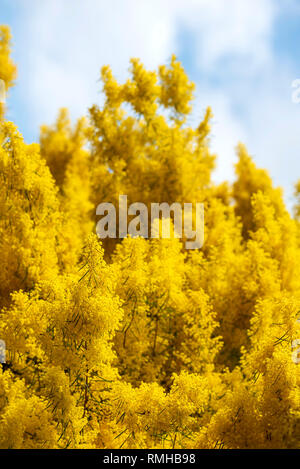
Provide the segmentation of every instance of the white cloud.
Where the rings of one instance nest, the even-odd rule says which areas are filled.
[[[276,13],[276,9],[273,2],[269,0],[253,0],[249,1],[233,0],[203,0],[191,2],[194,6],[195,11],[187,9],[182,12],[182,18],[186,23],[190,29],[195,31],[196,49],[198,49],[198,60],[201,65],[210,68],[215,67],[219,60],[229,55],[238,59],[247,57],[248,63],[248,73],[249,71],[249,65],[255,66],[259,65],[269,59],[271,54],[269,41],[272,29],[273,21]]]
[[[254,56],[254,40],[260,47],[260,52],[268,49],[263,40],[270,28],[270,0],[254,0],[242,3],[247,6],[241,9],[239,0],[217,0],[213,2],[206,0],[186,0],[185,2],[176,0],[115,0],[111,2],[95,0],[50,0],[26,0],[26,7],[23,1],[22,39],[24,43],[22,66],[24,92],[30,102],[30,109],[34,116],[34,123],[54,118],[52,110],[65,105],[71,108],[74,114],[82,114],[88,105],[97,99],[99,68],[106,63],[110,63],[119,80],[124,78],[128,67],[129,58],[133,56],[141,57],[147,66],[154,67],[163,62],[174,52],[178,51],[177,36],[179,25],[184,24],[194,31],[198,52],[207,66],[211,66],[224,55],[232,53],[249,54]]]
[[[246,143],[260,165],[269,167],[276,182],[290,187],[300,169],[300,164],[296,160],[296,152],[300,150],[298,134],[300,110],[290,103],[290,82],[295,78],[285,63],[281,72],[272,49],[272,36],[279,3],[271,0],[125,0],[114,0],[110,2],[103,0],[20,0],[18,12],[21,20],[17,33],[16,45],[22,43],[22,51],[18,53],[20,94],[23,98],[23,106],[33,129],[42,123],[54,121],[59,107],[66,106],[70,108],[73,118],[85,114],[89,105],[100,101],[99,69],[104,64],[110,64],[117,79],[122,81],[126,78],[130,57],[140,57],[147,67],[153,68],[167,60],[173,52],[178,53],[181,47],[180,36],[182,30],[188,30],[195,56],[192,64],[197,90],[195,117],[199,119],[207,105],[211,105],[215,116],[212,134],[212,148],[219,156],[217,179],[232,178],[233,173],[232,164],[235,160],[234,149],[239,139]],[[294,5],[295,0],[290,0],[290,5]]]
[[[216,167],[213,173],[213,180],[218,183],[225,181],[223,180],[233,181],[234,177],[234,166],[236,162],[236,154],[235,149],[239,141],[246,141],[247,134],[241,121],[234,113],[231,104],[230,97],[220,90],[214,90],[204,86],[203,88],[198,87],[194,104],[194,110],[193,115],[189,117],[188,124],[197,127],[204,115],[205,110],[209,105],[213,111],[213,117],[211,123],[210,146],[212,153],[217,155]]]
[[[249,100],[248,111],[247,136],[245,142],[255,153],[256,160],[259,165],[268,169],[276,185],[280,185],[284,187],[288,207],[291,208],[293,202],[292,197],[294,189],[294,184],[300,177],[300,105],[293,103],[292,98],[293,89],[291,85],[294,78],[292,70],[286,69],[282,70],[278,67],[273,69],[273,73],[266,75],[260,84],[253,91],[255,94],[255,99]]]

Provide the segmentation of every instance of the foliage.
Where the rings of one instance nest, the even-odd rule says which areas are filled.
[[[215,185],[210,177],[216,161],[209,148],[211,110],[207,109],[196,129],[187,125],[194,88],[174,55],[169,64],[148,72],[137,58],[131,61],[130,79],[119,85],[108,66],[101,71],[105,104],[92,106],[86,119],[80,119],[73,129],[66,109],[61,110],[54,126],[42,126],[40,144],[27,145],[14,125],[4,119],[4,109],[0,117],[0,257],[0,338],[6,342],[6,361],[0,368],[0,448],[300,448],[300,367],[292,354],[292,345],[300,336],[299,312],[300,308],[300,249],[299,202],[295,209],[295,219],[286,210],[280,189],[275,189],[267,172],[257,168],[243,145],[239,144],[235,183]],[[128,203],[143,202],[149,209],[151,202],[203,202],[205,206],[205,242],[202,250],[186,251],[182,240],[132,238],[99,241],[95,235],[96,207],[100,202],[113,202],[117,207],[119,194],[128,194]],[[0,38],[0,74],[9,88],[15,76],[15,67],[9,56],[9,30],[2,26]]]

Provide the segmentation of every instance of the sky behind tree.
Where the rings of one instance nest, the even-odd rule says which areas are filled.
[[[292,102],[292,81],[300,77],[300,2],[295,0],[116,0],[109,2],[102,0],[0,0],[0,23],[11,26],[14,47],[13,56],[18,66],[18,80],[8,99],[8,119],[16,121],[27,142],[38,141],[40,124],[53,122],[60,107],[69,107],[73,119],[85,114],[89,106],[102,100],[99,72],[102,65],[110,64],[118,81],[127,80],[130,57],[139,57],[146,67],[154,68],[170,59],[171,54],[175,53],[196,85],[194,111],[188,122],[197,125],[203,116],[206,106],[211,105],[214,114],[211,147],[218,156],[215,180],[233,179],[236,145],[240,140],[246,144],[257,165],[268,169],[276,184],[284,187],[286,203],[291,207],[294,183],[300,178],[300,105]]]

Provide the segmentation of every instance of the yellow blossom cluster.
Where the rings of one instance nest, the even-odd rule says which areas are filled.
[[[131,61],[130,79],[119,85],[108,66],[102,69],[104,104],[90,107],[88,116],[72,127],[67,109],[60,110],[56,124],[41,127],[40,144],[27,145],[13,123],[5,121],[4,107],[0,112],[0,339],[6,343],[6,358],[0,366],[0,448],[300,448],[300,358],[293,346],[300,337],[300,202],[295,203],[295,218],[286,210],[280,189],[275,189],[267,172],[257,168],[244,145],[238,145],[235,183],[214,184],[211,177],[216,158],[209,148],[211,109],[207,109],[196,129],[187,125],[194,88],[176,57],[172,56],[170,63],[148,72],[137,58]],[[131,238],[99,240],[95,233],[97,205],[102,202],[118,203],[120,193],[128,195],[128,204],[141,201],[149,208],[152,202],[203,203],[205,212],[205,241],[202,249],[186,251],[184,240]],[[8,89],[15,77],[15,67],[10,58],[10,35],[7,27],[0,27],[0,75]],[[300,187],[298,183],[295,193],[299,200]]]

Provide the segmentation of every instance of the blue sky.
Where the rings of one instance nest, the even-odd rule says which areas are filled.
[[[235,147],[239,141],[244,142],[258,165],[268,169],[276,184],[284,188],[286,201],[291,207],[294,182],[300,178],[300,105],[292,102],[292,81],[300,77],[300,0],[114,0],[109,2],[105,0],[0,0],[0,23],[10,25],[13,33],[14,50],[13,56],[18,65],[18,80],[8,99],[8,118],[16,122],[27,142],[38,141],[40,124],[53,122],[60,106],[68,106],[74,119],[86,113],[88,107],[95,102],[101,103],[99,71],[103,64],[110,64],[116,77],[121,81],[127,78],[129,57],[140,57],[147,67],[154,68],[168,60],[173,52],[179,57],[190,77],[196,84],[196,95],[190,123],[196,125],[200,120],[207,105],[211,105],[214,113],[211,143],[212,150],[218,154],[218,167],[214,176],[217,181],[233,178],[233,166],[236,160]]]

